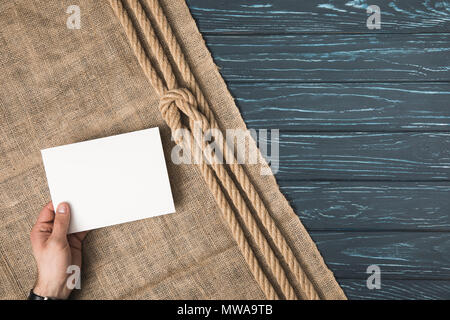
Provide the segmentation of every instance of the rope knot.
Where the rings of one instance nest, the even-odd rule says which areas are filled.
[[[189,129],[193,129],[194,122],[199,122],[202,130],[204,132],[210,128],[210,124],[208,120],[198,109],[197,101],[193,94],[186,88],[170,89],[160,98],[159,108],[164,119],[170,128],[173,134],[175,133],[177,129],[185,128],[181,120],[181,114],[186,115],[189,121]]]

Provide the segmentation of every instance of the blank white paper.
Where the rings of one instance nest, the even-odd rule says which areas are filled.
[[[44,165],[52,201],[55,207],[62,202],[68,202],[71,207],[71,220],[69,233],[73,233],[137,220],[175,212],[173,200],[158,127],[133,132],[41,150]]]

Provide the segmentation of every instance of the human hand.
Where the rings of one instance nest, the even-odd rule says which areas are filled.
[[[34,257],[36,261],[38,270],[38,278],[33,292],[38,295],[48,297],[59,299],[67,299],[72,290],[67,284],[67,280],[70,275],[66,272],[70,265],[75,265],[81,268],[82,252],[82,242],[88,231],[67,235],[70,221],[70,206],[66,203],[60,203],[55,214],[51,201],[42,209],[36,222],[31,231],[30,238]]]

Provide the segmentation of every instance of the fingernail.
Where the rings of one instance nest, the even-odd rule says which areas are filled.
[[[68,211],[68,205],[66,203],[62,203],[60,204],[59,205],[57,211],[58,213],[63,214],[67,213]]]

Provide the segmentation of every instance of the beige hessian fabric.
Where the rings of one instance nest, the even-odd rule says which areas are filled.
[[[146,78],[133,53],[122,28],[107,1],[78,1],[81,11],[81,30],[71,30],[66,27],[66,9],[73,1],[37,1],[21,0],[0,2],[0,69],[2,81],[0,94],[0,299],[23,299],[34,283],[36,272],[29,242],[29,232],[41,207],[50,200],[39,149],[158,126],[161,131],[177,213],[91,231],[85,241],[81,290],[74,293],[73,298],[94,299],[132,298],[153,299],[263,299],[264,295],[251,273],[196,165],[175,165],[169,160],[173,142],[158,109],[158,96]],[[183,0],[165,0],[161,3],[204,93],[222,128],[231,129],[246,127]],[[244,167],[321,297],[328,299],[341,299],[345,296],[294,212],[280,192],[273,176],[260,176],[260,165]]]

